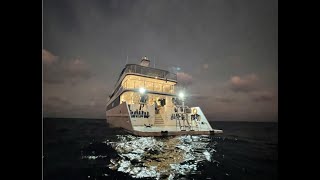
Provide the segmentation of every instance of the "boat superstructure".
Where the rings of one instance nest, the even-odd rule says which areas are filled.
[[[181,93],[177,95],[175,91],[175,87],[177,83],[177,75],[168,71],[149,67],[150,63],[147,57],[143,57],[140,64],[126,64],[119,77],[113,91],[107,104],[106,113],[107,121],[111,126],[123,128],[133,135],[144,136],[182,135],[185,134],[199,135],[219,133],[222,133],[222,130],[216,130],[212,128],[205,116],[199,107],[189,107],[184,105],[184,95]]]

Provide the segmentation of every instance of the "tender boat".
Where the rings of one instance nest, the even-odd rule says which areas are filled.
[[[107,103],[106,114],[107,123],[114,127],[122,128],[132,134],[139,136],[160,136],[183,135],[209,135],[218,133],[222,133],[222,130],[217,130],[212,128],[200,107],[189,107],[184,104],[184,94],[181,92],[176,95],[175,88],[178,82],[177,81],[177,75],[168,71],[149,67],[150,61],[147,57],[143,57],[140,64],[126,64],[118,79],[114,90],[111,94]]]

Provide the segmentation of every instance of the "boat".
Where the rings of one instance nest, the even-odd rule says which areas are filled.
[[[150,60],[146,57],[142,57],[140,64],[126,64],[119,76],[114,89],[109,98],[106,108],[106,119],[108,124],[112,127],[121,128],[131,134],[138,136],[165,136],[188,135],[211,135],[221,133],[223,133],[223,130],[213,129],[200,107],[189,107],[185,105],[185,96],[184,92],[176,92],[176,86],[178,83],[176,74],[165,70],[150,67]]]

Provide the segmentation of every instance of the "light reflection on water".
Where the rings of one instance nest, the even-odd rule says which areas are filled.
[[[132,178],[144,178],[148,177],[157,179],[162,178],[172,179],[178,175],[186,175],[197,172],[197,166],[199,162],[207,161],[220,163],[212,159],[212,154],[216,152],[214,148],[217,143],[211,140],[209,136],[182,136],[161,138],[149,137],[138,137],[130,135],[117,135],[118,140],[113,142],[104,142],[110,146],[116,151],[119,156],[110,160],[110,164],[108,164],[108,168],[121,172],[129,174]],[[93,159],[96,157],[87,157],[83,156],[83,158]]]

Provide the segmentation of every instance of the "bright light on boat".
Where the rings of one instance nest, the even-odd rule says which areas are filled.
[[[184,98],[184,94],[185,93],[181,92],[180,91],[179,96],[182,100]]]
[[[146,90],[144,88],[140,88],[139,91],[141,94],[144,94]]]

